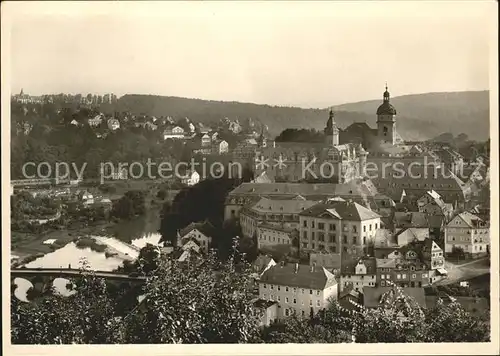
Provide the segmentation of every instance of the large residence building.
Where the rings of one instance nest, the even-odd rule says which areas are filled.
[[[290,199],[273,199],[266,197],[260,198],[255,204],[251,204],[245,207],[240,211],[239,220],[243,235],[247,237],[252,237],[258,234],[258,227],[263,224],[270,225],[287,229],[297,229],[299,224],[299,213],[317,203],[317,201],[307,200],[303,197],[299,195]]]
[[[368,246],[374,242],[375,235],[381,224],[380,215],[355,202],[348,201],[329,200],[325,202],[317,204],[304,211],[299,214],[299,240],[301,250],[320,251],[324,251],[334,253],[365,254],[368,250]]]
[[[477,257],[485,255],[489,252],[490,235],[488,223],[470,212],[462,212],[456,216],[449,222],[445,228],[445,250],[446,254],[452,254],[457,250],[462,250],[465,255],[469,257]]]
[[[258,202],[262,197],[266,197],[270,199],[292,199],[300,196],[306,200],[313,201],[319,201],[328,198],[339,197],[346,200],[352,200],[361,204],[372,207],[376,206],[377,191],[373,184],[368,180],[356,180],[348,183],[341,184],[321,183],[316,184],[310,183],[244,183],[239,186],[230,192],[225,202],[225,220],[233,218],[239,218],[240,212],[244,206]]]
[[[338,294],[338,285],[335,276],[323,267],[305,265],[280,263],[266,270],[262,275],[259,281],[259,299],[278,302],[279,306],[278,319],[284,318],[295,313],[300,317],[309,317],[311,313],[315,313],[320,310],[328,306],[331,299],[336,299]]]

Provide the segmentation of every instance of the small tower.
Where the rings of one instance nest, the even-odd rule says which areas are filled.
[[[396,110],[390,103],[390,94],[388,91],[387,82],[383,96],[383,103],[378,107],[377,112],[377,135],[379,139],[382,143],[388,143],[394,145],[396,142]]]
[[[262,124],[261,128],[261,132],[260,135],[258,139],[258,147],[261,148],[265,148],[267,147],[267,143],[266,139],[264,135],[264,127]]]
[[[339,130],[335,122],[333,111],[334,110],[330,109],[329,114],[329,118],[327,122],[327,124],[324,130],[324,131],[326,138],[326,143],[327,145],[338,146],[339,144]]]

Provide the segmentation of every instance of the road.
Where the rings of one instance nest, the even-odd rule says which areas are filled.
[[[485,263],[488,258],[487,257],[475,260],[460,265],[456,265],[452,263],[447,261],[445,264],[445,269],[447,270],[448,274],[447,278],[437,282],[433,285],[446,285],[455,283],[464,280],[479,276],[485,274],[490,273],[490,267]]]

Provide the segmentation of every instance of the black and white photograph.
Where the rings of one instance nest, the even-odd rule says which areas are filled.
[[[27,349],[24,354],[72,354],[77,350],[100,354],[99,349],[78,349],[78,345],[107,345],[101,353],[170,354],[181,344],[210,344],[196,352],[228,354],[301,354],[410,353],[417,353],[498,354],[498,339],[498,4],[493,1],[234,1],[59,1],[4,1],[2,5],[2,227],[3,335],[10,355]]]

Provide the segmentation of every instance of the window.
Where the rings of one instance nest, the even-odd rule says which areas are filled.
[[[352,239],[352,244],[356,244],[356,236],[353,236]]]
[[[343,242],[346,243],[347,243],[347,235],[343,235]]]
[[[296,293],[297,292],[297,288],[293,288],[293,292]]]
[[[318,223],[318,229],[324,230],[324,223]]]
[[[293,300],[293,304],[297,304],[297,300],[295,297]]]
[[[302,294],[304,294],[304,289],[301,289]]]
[[[412,274],[412,279],[416,279],[416,274]]]
[[[289,299],[287,296],[285,299],[285,303],[289,303]]]
[[[356,225],[352,225],[352,232],[357,233],[357,226]]]
[[[311,288],[310,293],[311,296],[313,294],[313,290]]]
[[[279,302],[280,300],[280,296],[278,294],[277,299]]]
[[[366,236],[363,236],[363,244],[366,244]]]
[[[303,226],[306,227],[307,227],[307,222],[305,219],[303,222]]]
[[[373,225],[369,224],[369,231],[372,231],[372,226]]]
[[[280,286],[277,286],[277,290],[280,291]]]
[[[402,274],[402,278],[405,279],[406,279],[406,274]]]
[[[366,225],[364,225],[363,228],[363,232],[366,232]]]
[[[313,306],[313,301],[311,299],[309,304],[311,305],[309,306]]]
[[[267,285],[265,284],[263,284],[263,288],[266,289],[267,287]]]
[[[316,222],[312,221],[312,228],[315,228],[315,223]]]
[[[422,276],[423,278],[427,278],[428,276],[428,274],[427,273],[423,273]]]
[[[401,274],[397,274],[397,278],[396,276],[397,279],[401,279]]]
[[[319,308],[320,306],[320,300],[317,300],[316,306],[317,305]]]
[[[285,287],[285,291],[288,292],[289,290],[289,288],[287,287]]]
[[[303,238],[306,239],[307,239],[307,231],[304,231],[303,234]]]
[[[274,295],[271,294],[270,296],[270,300],[273,301],[274,301]]]
[[[274,286],[272,285],[270,285],[270,289],[273,290],[274,288]]]
[[[329,230],[334,231],[336,230],[336,225],[334,224],[329,224]]]
[[[263,295],[263,299],[266,299],[266,294],[264,293]]]
[[[386,276],[382,274],[381,277],[381,279],[384,279],[385,277]]]
[[[316,293],[317,296],[321,295],[320,294],[320,290],[317,290]]]
[[[289,309],[285,309],[285,315],[288,316],[289,316]]]

